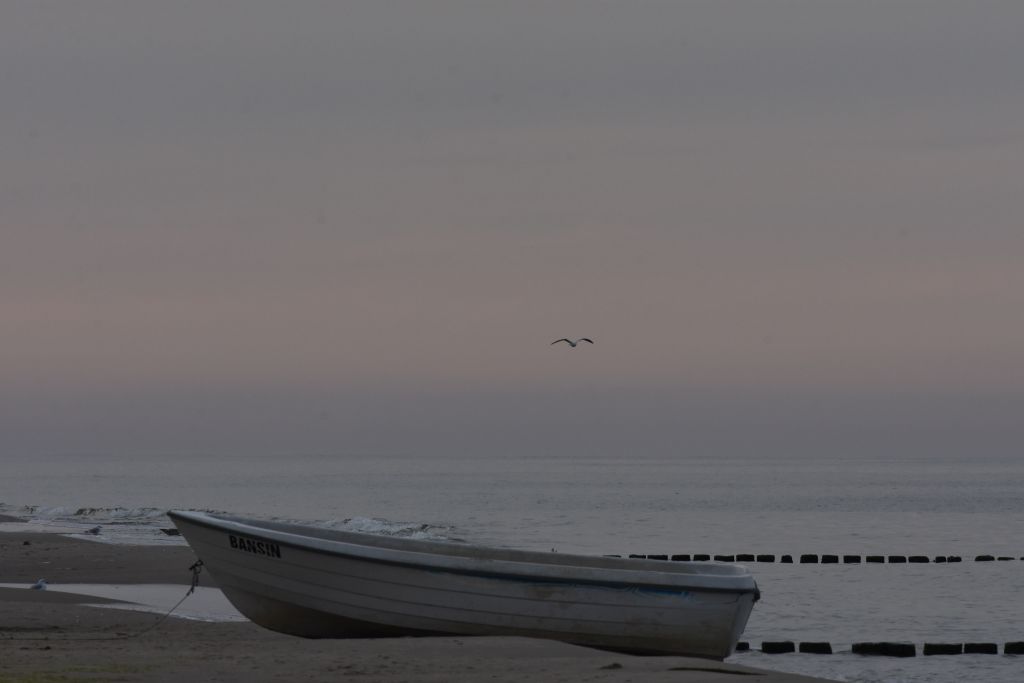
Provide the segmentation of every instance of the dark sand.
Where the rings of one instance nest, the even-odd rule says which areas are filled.
[[[53,534],[0,533],[0,583],[23,583],[26,588],[0,589],[0,683],[87,681],[223,681],[227,682],[284,681],[336,682],[341,679],[384,682],[557,681],[710,683],[747,680],[765,683],[812,683],[816,679],[682,657],[635,657],[549,641],[518,638],[429,638],[310,640],[273,633],[250,623],[211,623],[170,618],[158,623],[159,615],[87,606],[104,600],[58,593],[59,583],[180,583],[184,592],[191,577],[188,568],[196,558],[188,547],[117,546],[67,538]],[[42,577],[52,584],[49,591],[32,591],[26,587]],[[201,575],[201,585],[214,585],[207,574]]]
[[[0,533],[0,583],[26,582],[30,584],[43,577],[51,584],[72,583],[136,584],[140,583],[189,584],[191,579],[189,566],[196,561],[196,556],[188,546],[139,546],[117,545],[74,539],[51,533]],[[202,585],[214,585],[205,576]]]

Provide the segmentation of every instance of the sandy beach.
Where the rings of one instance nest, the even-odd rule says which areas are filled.
[[[810,683],[816,679],[697,659],[674,657],[637,657],[554,642],[519,638],[429,638],[310,640],[277,634],[249,623],[215,623],[170,617],[153,628],[160,615],[90,606],[113,601],[60,592],[60,583],[147,584],[181,584],[183,596],[191,577],[188,567],[197,559],[188,547],[113,546],[47,533],[0,533],[0,583],[23,584],[26,588],[0,588],[0,681],[282,681],[336,681],[341,678],[392,683],[403,681],[630,681],[710,683],[748,678],[766,683]],[[51,584],[46,592],[27,589],[40,577]],[[201,586],[215,586],[208,573],[200,576]]]

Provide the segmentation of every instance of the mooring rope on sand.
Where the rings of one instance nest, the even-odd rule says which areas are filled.
[[[122,638],[132,638],[140,636],[154,629],[160,625],[190,596],[194,593],[199,583],[199,576],[203,566],[203,560],[199,559],[188,568],[191,573],[191,583],[189,588],[183,597],[153,624],[139,632],[122,636]]]
[[[166,621],[183,602],[194,593],[199,584],[199,576],[204,565],[200,558],[188,568],[191,574],[190,586],[184,596],[165,613],[161,614],[154,623],[139,631],[132,633],[119,633],[111,635],[75,637],[17,637],[13,636],[3,637],[2,640],[23,641],[77,641],[124,640],[139,637],[153,630]]]

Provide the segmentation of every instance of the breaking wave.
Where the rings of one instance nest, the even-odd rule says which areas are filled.
[[[401,537],[424,540],[455,541],[462,540],[454,536],[454,528],[450,526],[438,525],[423,523],[397,522],[379,518],[353,517],[342,520],[333,520],[313,522],[312,526],[377,535]]]
[[[9,508],[0,505],[0,513],[35,520],[43,520],[119,524],[130,524],[158,520],[169,521],[165,514],[167,510],[151,507],[137,507],[133,508],[119,507],[85,507],[73,508],[58,506],[54,507],[38,506],[23,506],[19,508]]]
[[[152,507],[73,507],[29,505],[25,506],[10,506],[0,503],[0,514],[25,520],[17,529],[67,534],[101,542],[141,545],[180,545],[185,543],[180,536],[168,534],[165,530],[173,530],[174,525],[167,516],[165,509]],[[460,542],[451,526],[412,522],[402,522],[373,517],[356,517],[342,519],[317,520],[271,517],[273,521],[301,524],[317,527],[377,535],[439,541]],[[232,514],[225,511],[207,509],[202,512]]]

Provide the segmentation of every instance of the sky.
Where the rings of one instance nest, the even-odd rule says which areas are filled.
[[[368,453],[802,455],[1015,456],[1024,436],[1024,70],[1024,3],[947,0],[580,2],[70,2],[38,1],[7,4],[0,40],[0,451],[24,453]],[[575,349],[548,344],[561,336],[590,336],[596,344]]]

